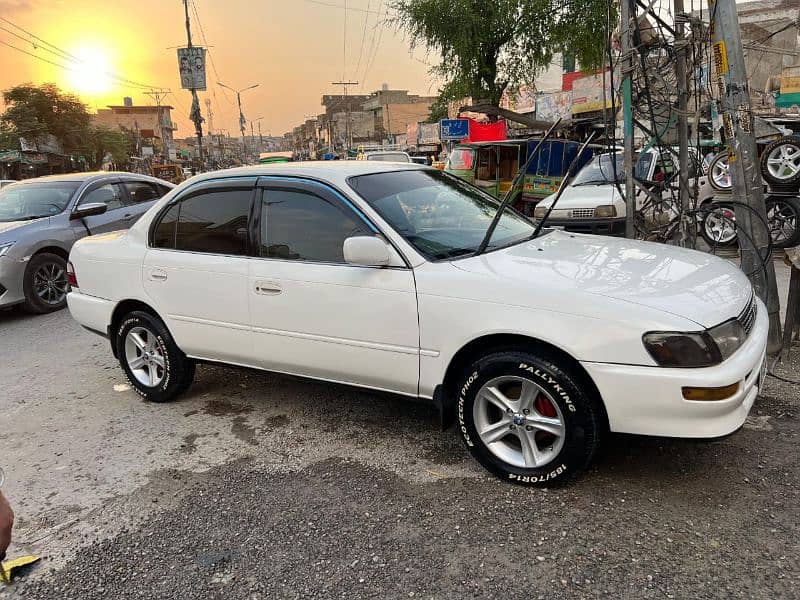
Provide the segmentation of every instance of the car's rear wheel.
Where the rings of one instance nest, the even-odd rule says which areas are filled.
[[[163,402],[170,401],[186,391],[193,381],[195,370],[195,363],[178,348],[166,327],[160,319],[144,311],[133,311],[125,316],[117,326],[116,341],[117,356],[128,379],[135,390],[146,399],[153,402]]]
[[[518,484],[543,487],[557,485],[577,476],[587,467],[597,447],[602,429],[602,415],[598,401],[569,367],[551,359],[513,350],[492,353],[474,362],[464,373],[458,387],[458,419],[462,436],[471,454],[488,470],[501,478]]]
[[[23,287],[25,302],[22,307],[28,312],[36,314],[43,314],[63,309],[66,305],[66,299],[69,288],[67,276],[65,259],[55,254],[45,252],[34,255],[29,261],[24,274]]]

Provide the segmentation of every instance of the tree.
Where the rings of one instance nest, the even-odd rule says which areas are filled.
[[[65,153],[70,154],[82,148],[84,136],[92,121],[86,106],[74,95],[62,92],[55,84],[48,83],[37,86],[32,84],[21,84],[3,92],[3,100],[8,107],[0,119],[6,126],[14,130],[17,136],[25,138],[35,139],[44,135],[51,134],[59,141]]]
[[[112,161],[120,167],[128,164],[131,155],[135,148],[135,141],[131,133],[121,130],[114,130],[105,126],[93,126],[86,129],[80,151],[86,156],[90,169],[100,169],[107,155],[111,155]]]
[[[423,45],[441,55],[443,61],[432,69],[433,73],[443,78],[445,82],[439,96],[445,100],[470,96],[475,100],[486,100],[497,107],[506,87],[533,83],[536,75],[548,66],[554,53],[567,46],[585,69],[602,65],[606,39],[600,33],[605,29],[610,9],[609,0],[397,0],[392,4],[396,12],[395,24],[410,36],[412,47]]]

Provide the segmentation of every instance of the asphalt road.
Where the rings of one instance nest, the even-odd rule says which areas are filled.
[[[613,435],[585,477],[568,488],[539,491],[514,487],[487,476],[468,456],[454,430],[440,434],[434,409],[426,404],[240,369],[202,365],[187,397],[167,405],[146,404],[129,389],[104,340],[79,328],[66,312],[38,317],[7,310],[0,313],[0,455],[9,477],[5,490],[19,515],[10,557],[33,552],[44,560],[9,588],[0,588],[0,598],[446,598],[574,598],[578,597],[709,598],[800,598],[800,568],[796,543],[800,536],[800,387],[770,380],[745,428],[729,438],[709,443]],[[781,372],[800,378],[798,362]]]

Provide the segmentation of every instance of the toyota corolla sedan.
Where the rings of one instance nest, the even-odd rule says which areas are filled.
[[[45,313],[65,308],[67,289],[66,260],[73,243],[84,236],[130,227],[160,197],[175,186],[151,177],[130,173],[95,172],[50,176],[14,182],[0,190],[0,308],[20,304],[30,313]]]
[[[431,400],[440,409],[444,426],[455,423],[469,451],[488,471],[517,484],[550,486],[577,476],[590,463],[604,431],[707,439],[732,433],[743,424],[762,383],[768,323],[766,310],[741,270],[715,256],[670,246],[544,229],[534,238],[535,225],[513,210],[504,213],[483,252],[478,251],[499,205],[493,197],[446,173],[421,166],[345,161],[323,163],[294,163],[229,170],[197,176],[160,200],[129,230],[84,238],[73,246],[68,271],[72,289],[67,298],[72,315],[81,325],[110,339],[112,351],[135,390],[151,402],[172,400],[190,388],[197,362],[229,363]]]

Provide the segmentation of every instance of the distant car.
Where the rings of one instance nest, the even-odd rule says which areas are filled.
[[[416,164],[427,165],[428,161],[427,157],[423,156],[411,156],[410,158],[412,162]]]
[[[500,201],[452,175],[419,165],[337,161],[266,165],[201,174],[166,196],[130,230],[78,241],[69,256],[69,311],[82,326],[110,338],[112,351],[135,391],[153,403],[171,400],[190,388],[197,361],[236,364],[432,400],[440,409],[442,426],[455,423],[471,454],[492,473],[517,484],[548,486],[577,476],[589,463],[606,431],[707,439],[731,434],[742,426],[765,378],[768,314],[744,273],[728,260],[675,246],[543,230],[512,209],[500,217],[490,239],[485,238]],[[326,407],[318,404],[316,418],[324,420]],[[366,404],[363,417],[373,418]]]
[[[74,242],[87,235],[129,228],[158,199],[175,186],[169,183],[149,176],[127,173],[102,172],[68,174],[29,179],[4,186],[0,191],[0,307],[22,304],[28,312],[43,313],[59,310],[65,306],[68,283],[66,268],[68,254]]]
[[[413,162],[412,159],[408,153],[399,151],[380,151],[376,152],[366,152],[363,160],[389,162],[396,162],[409,163]]]
[[[12,184],[17,182],[14,180],[6,180],[0,179],[0,188],[2,188],[6,186]]]

